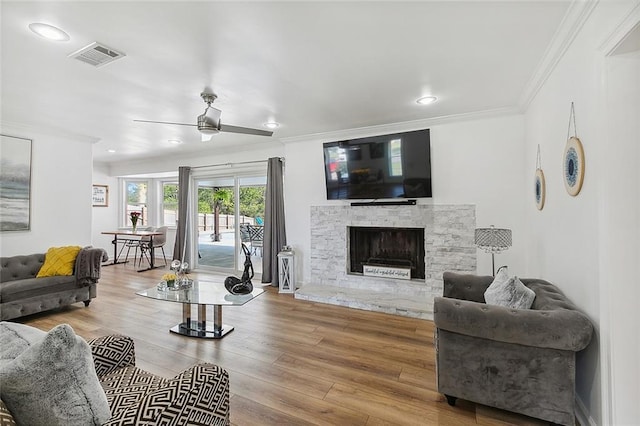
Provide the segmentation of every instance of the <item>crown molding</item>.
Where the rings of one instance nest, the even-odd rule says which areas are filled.
[[[621,23],[608,35],[601,45],[599,49],[605,56],[613,55],[619,53],[617,50],[624,43],[631,32],[640,30],[640,0],[637,0]]]
[[[344,139],[379,135],[423,129],[432,126],[457,122],[470,121],[491,118],[520,114],[517,108],[511,107],[501,108],[481,111],[458,114],[415,120],[363,127],[303,135],[285,138],[280,139],[283,144],[288,144],[302,142],[308,142],[312,140],[321,140],[327,142]]]
[[[518,110],[523,113],[528,107],[567,51],[600,0],[574,0],[569,6],[565,15],[554,35],[551,42],[532,76],[525,87],[518,101]]]

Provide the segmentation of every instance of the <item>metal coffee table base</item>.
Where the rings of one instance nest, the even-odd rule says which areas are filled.
[[[227,325],[222,323],[222,305],[213,305],[214,315],[214,322],[206,321],[206,309],[208,305],[199,304],[195,305],[185,303],[183,306],[183,322],[171,328],[170,332],[190,337],[206,338],[211,339],[219,339],[234,330],[233,326]],[[198,317],[196,321],[191,318],[191,306],[198,306]]]

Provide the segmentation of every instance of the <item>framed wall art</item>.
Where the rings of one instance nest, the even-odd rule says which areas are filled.
[[[92,203],[93,207],[108,207],[108,195],[109,189],[107,185],[93,185],[92,196]]]
[[[567,191],[570,195],[575,196],[579,194],[584,180],[585,164],[585,156],[581,141],[576,137],[571,137],[567,142],[564,150],[563,167],[564,184]]]
[[[567,140],[564,150],[563,161],[563,171],[564,185],[567,192],[572,196],[578,195],[582,187],[584,178],[585,168],[585,156],[582,144],[580,140],[577,136],[577,131],[575,121],[574,103],[572,101],[571,107]],[[574,136],[569,137],[572,119],[573,120]]]
[[[17,231],[30,231],[31,205],[31,172],[32,140],[23,138],[5,135],[0,135],[0,232]]]
[[[538,210],[542,210],[544,206],[546,197],[546,184],[544,175],[543,171],[541,167],[540,146],[538,145],[537,157],[535,177],[535,200],[536,206]]]

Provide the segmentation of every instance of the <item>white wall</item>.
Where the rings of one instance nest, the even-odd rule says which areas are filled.
[[[141,175],[158,173],[173,172],[177,173],[179,166],[190,166],[194,167],[218,164],[224,164],[266,160],[271,157],[275,157],[282,156],[283,149],[279,140],[275,139],[270,139],[261,143],[243,147],[243,151],[225,148],[211,150],[211,147],[199,153],[191,155],[183,155],[177,154],[173,157],[155,158],[137,161],[112,163],[109,169],[109,175],[115,177],[133,175]],[[215,147],[215,137],[210,143]]]
[[[22,254],[43,253],[51,246],[76,245],[82,246],[91,244],[91,205],[92,145],[88,140],[66,136],[55,136],[41,134],[34,130],[2,124],[2,134],[32,139],[31,230],[23,232],[6,232],[1,235],[0,251],[2,256],[10,256]]]
[[[533,184],[526,186],[523,171],[523,117],[518,115],[448,124],[439,124],[428,126],[431,130],[433,199],[419,199],[419,203],[448,204],[476,204],[477,226],[507,227],[513,230],[514,244],[511,249],[497,256],[496,265],[509,265],[511,272],[521,276],[524,271],[525,247],[523,240],[523,211],[526,200],[533,206]],[[308,283],[310,278],[310,205],[343,205],[348,201],[326,201],[322,143],[354,137],[366,136],[372,129],[360,129],[356,135],[353,130],[342,134],[318,135],[286,144],[285,196],[288,244],[297,252],[296,260],[297,278],[304,283]],[[491,275],[491,255],[480,251],[478,255],[478,272],[483,274]],[[416,129],[401,126],[389,126],[386,133],[392,133]],[[378,134],[385,133],[376,128]]]
[[[600,297],[609,284],[611,271],[601,269],[603,258],[612,253],[624,253],[632,243],[637,253],[637,239],[630,238],[615,247],[603,246],[601,227],[617,228],[623,224],[612,221],[603,222],[600,207],[614,196],[607,194],[611,187],[603,187],[602,181],[612,185],[626,185],[635,179],[629,188],[638,192],[638,175],[627,175],[631,168],[615,164],[616,160],[633,154],[637,165],[637,145],[632,151],[631,144],[637,144],[637,135],[627,141],[609,140],[605,127],[606,110],[603,86],[603,53],[598,49],[638,1],[619,1],[614,2],[600,2],[528,108],[525,115],[526,145],[525,153],[527,166],[535,164],[538,144],[541,150],[542,166],[546,179],[547,196],[544,209],[539,211],[529,204],[525,210],[525,244],[528,248],[526,259],[527,275],[535,275],[557,284],[577,306],[590,316],[596,326],[596,333],[590,346],[577,356],[577,378],[576,389],[580,404],[586,411],[587,421],[592,424],[611,424],[612,418],[602,413],[609,411],[608,402],[611,391],[608,387],[607,371],[605,349],[601,345],[602,339],[608,332],[607,328],[600,329],[603,306]],[[580,193],[573,198],[564,189],[562,173],[562,158],[567,136],[571,101],[575,103],[577,134],[584,146],[586,161],[584,184]],[[636,402],[640,399],[636,388],[623,384],[616,394],[630,392]],[[622,208],[638,209],[637,201],[617,200]],[[626,100],[634,105],[637,113],[638,97]],[[601,154],[614,150],[616,154],[610,159]],[[628,331],[637,333],[638,323]],[[638,354],[636,348],[635,359],[637,364]],[[604,372],[604,383],[600,380]]]
[[[109,190],[108,197],[108,207],[92,207],[92,246],[97,247],[104,248],[112,259],[113,257],[113,246],[111,243],[114,235],[104,235],[100,233],[106,231],[117,230],[119,225],[118,220],[119,214],[118,183],[118,179],[113,177],[109,176],[109,170],[104,166],[96,165],[93,169],[92,183],[98,185],[107,185]]]

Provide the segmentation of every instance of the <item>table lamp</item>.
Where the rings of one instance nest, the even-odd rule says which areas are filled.
[[[488,228],[479,228],[475,229],[475,245],[484,251],[492,254],[492,266],[493,274],[495,277],[495,254],[508,249],[512,244],[512,232],[510,229],[496,228],[492,225]]]

